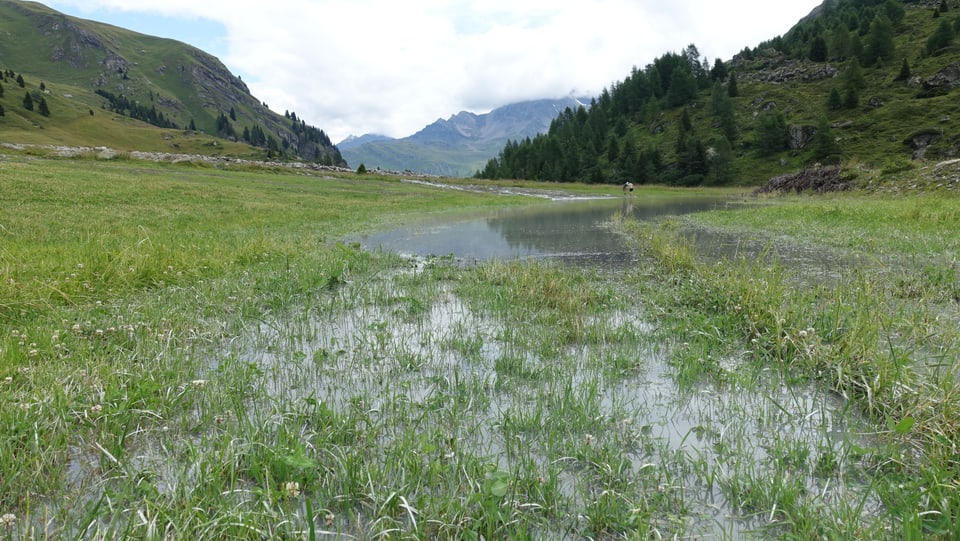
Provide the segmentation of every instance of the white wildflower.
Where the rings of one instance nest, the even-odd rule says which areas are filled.
[[[293,481],[289,481],[284,484],[284,491],[288,497],[293,498],[298,497],[301,493],[300,486],[298,482]]]

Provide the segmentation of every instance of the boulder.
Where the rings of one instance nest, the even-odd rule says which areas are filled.
[[[923,80],[923,86],[925,90],[938,89],[947,90],[960,87],[960,61],[950,65],[933,75]]]

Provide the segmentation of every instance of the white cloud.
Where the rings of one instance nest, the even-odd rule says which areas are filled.
[[[692,0],[669,2],[645,0],[603,0],[573,2],[568,0],[420,0],[411,3],[386,0],[274,0],[270,2],[211,0],[66,0],[49,3],[53,8],[80,16],[105,10],[213,20],[226,27],[226,52],[220,57],[231,70],[242,75],[254,95],[277,111],[292,110],[309,123],[325,130],[335,142],[350,134],[375,132],[397,137],[408,136],[433,121],[467,109],[478,113],[519,100],[568,95],[596,95],[602,88],[626,77],[633,66],[643,67],[665,52],[677,52],[692,42],[711,63],[717,57],[727,59],[743,48],[783,33],[821,2],[812,0],[771,3],[767,0]]]

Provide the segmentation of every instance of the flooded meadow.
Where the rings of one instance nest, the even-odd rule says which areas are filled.
[[[651,538],[741,539],[778,537],[787,532],[874,522],[882,511],[869,474],[877,428],[843,397],[827,387],[751,361],[749,345],[712,349],[696,336],[680,336],[658,319],[657,308],[642,293],[656,283],[655,266],[615,226],[621,220],[657,220],[734,203],[707,197],[648,202],[630,197],[562,201],[422,223],[361,238],[353,250],[397,254],[395,264],[370,276],[358,276],[305,307],[259,323],[223,352],[210,377],[249,366],[265,394],[244,406],[244,416],[260,417],[268,427],[276,410],[293,408],[303,426],[270,448],[282,466],[274,475],[331,503],[330,535],[359,538],[412,535],[416,537]],[[733,257],[745,240],[711,250],[713,258]],[[816,349],[820,339],[813,328],[800,332],[807,348]],[[289,467],[300,456],[303,468]]]
[[[632,195],[579,189],[576,195],[549,188],[490,188],[486,195],[419,182],[289,177],[158,165],[141,178],[124,165],[10,161],[20,213],[5,214],[0,349],[0,488],[0,539],[25,539],[908,539],[958,534],[954,443],[960,440],[956,419],[957,279],[955,258],[893,250],[886,239],[919,238],[945,255],[956,245],[949,234],[907,231],[900,236],[857,229],[880,249],[853,250],[821,233],[815,240],[768,230],[711,226],[705,215],[740,221],[792,204],[707,192],[639,190]],[[217,197],[180,197],[185,179]],[[104,231],[102,223],[124,223],[133,215],[140,225]],[[60,213],[56,228],[43,225],[54,210]],[[179,207],[176,221],[162,218]]]

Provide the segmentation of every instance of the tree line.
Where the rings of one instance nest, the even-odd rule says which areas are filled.
[[[762,111],[754,118],[736,117],[733,100],[739,95],[737,69],[770,49],[790,59],[837,63],[845,66],[824,101],[810,149],[810,159],[827,159],[841,153],[825,114],[832,110],[857,108],[866,85],[862,70],[883,67],[896,69],[899,60],[894,39],[906,15],[904,0],[825,0],[814,16],[805,18],[784,35],[743,50],[728,64],[718,58],[711,65],[692,43],[678,54],[666,53],[641,69],[634,67],[626,78],[613,84],[587,105],[563,111],[544,134],[509,143],[474,176],[487,179],[512,178],[548,181],[575,181],[591,183],[660,182],[679,185],[724,184],[736,177],[738,156],[746,152],[769,157],[787,149],[790,139],[786,117],[775,109]],[[931,15],[942,20],[935,31],[925,40],[922,54],[932,56],[950,53],[960,29],[960,16],[952,16],[947,0],[939,0]],[[705,104],[709,128],[693,126],[689,111]],[[895,80],[905,81],[911,77],[910,64],[904,56]],[[746,141],[741,134],[748,128],[752,136]]]
[[[122,94],[116,95],[108,91],[102,89],[98,89],[94,92],[107,100],[108,104],[108,110],[121,115],[136,119],[161,128],[179,129],[178,125],[165,116],[161,111],[157,111],[156,107],[151,104],[149,108],[135,100],[131,100]]]

